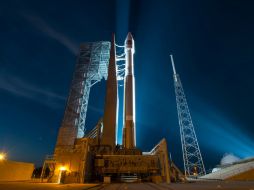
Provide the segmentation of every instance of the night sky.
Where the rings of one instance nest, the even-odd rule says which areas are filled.
[[[58,1],[47,0],[39,1],[2,0],[0,4],[0,151],[8,152],[8,158],[12,160],[32,162],[39,166],[46,155],[53,153],[57,135],[63,116],[66,101],[69,91],[79,46],[81,42],[103,41],[109,41],[113,32],[116,32],[116,43],[122,46],[128,31],[132,32],[136,47],[135,58],[136,96],[136,114],[137,146],[144,151],[148,151],[164,137],[168,140],[168,147],[173,159],[179,167],[183,166],[171,64],[169,55],[173,53],[177,71],[183,84],[206,169],[210,169],[218,164],[225,153],[232,153],[241,158],[254,157],[254,130],[253,126],[254,88],[253,84],[254,78],[253,72],[254,68],[254,2],[250,0],[230,0],[192,1],[146,0],[126,1],[122,0]],[[105,95],[105,80],[94,86],[91,91],[87,119],[87,130],[91,129],[103,115],[103,110]],[[122,121],[122,113],[120,113],[119,124],[119,130],[121,133]],[[120,98],[123,90],[120,86]]]

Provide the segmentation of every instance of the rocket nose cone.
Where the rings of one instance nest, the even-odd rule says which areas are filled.
[[[133,43],[133,41],[134,41],[131,33],[129,32],[125,40],[125,44],[129,43]]]
[[[111,43],[115,44],[115,34],[113,33],[112,32]]]
[[[125,43],[125,48],[130,49],[134,49],[134,40],[131,33],[129,32],[126,38]]]
[[[126,39],[127,40],[133,40],[133,38],[131,32],[128,32]]]

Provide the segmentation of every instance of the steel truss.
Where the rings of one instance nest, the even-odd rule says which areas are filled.
[[[108,65],[109,60],[110,42],[95,42],[93,43],[85,43],[80,46],[80,51],[78,56],[74,74],[70,91],[62,123],[62,127],[72,127],[77,128],[77,138],[81,138],[84,136],[86,128],[85,125],[86,116],[88,105],[89,96],[91,87],[98,82],[103,78],[106,80],[108,75],[108,70],[107,72]]]
[[[193,124],[187,102],[182,85],[180,79],[179,75],[176,73],[172,55],[171,56],[171,60],[173,68],[174,74],[173,76],[174,80],[175,91],[177,108],[179,122],[180,130],[181,142],[182,146],[183,156],[185,175],[190,177],[193,176],[198,176],[205,175],[206,173],[203,161],[199,147]]]

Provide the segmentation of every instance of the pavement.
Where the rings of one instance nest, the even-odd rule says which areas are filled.
[[[254,190],[254,181],[248,182],[235,182],[220,181],[218,182],[200,182],[190,183],[180,184],[182,183],[174,184],[168,184],[160,183],[162,184],[146,183],[124,183],[102,184],[58,184],[48,183],[26,182],[0,182],[0,190]]]
[[[0,180],[0,190],[83,190],[98,186],[98,184],[65,184],[47,183],[42,183],[26,181],[24,182],[1,182]]]

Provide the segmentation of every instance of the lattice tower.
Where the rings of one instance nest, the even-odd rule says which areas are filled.
[[[180,128],[180,134],[182,147],[183,157],[184,164],[185,176],[189,177],[205,175],[206,173],[204,165],[199,146],[198,142],[191,117],[186,98],[180,79],[179,75],[176,72],[172,54],[171,56],[170,54],[173,70],[173,75],[175,91],[177,108],[179,124]]]

